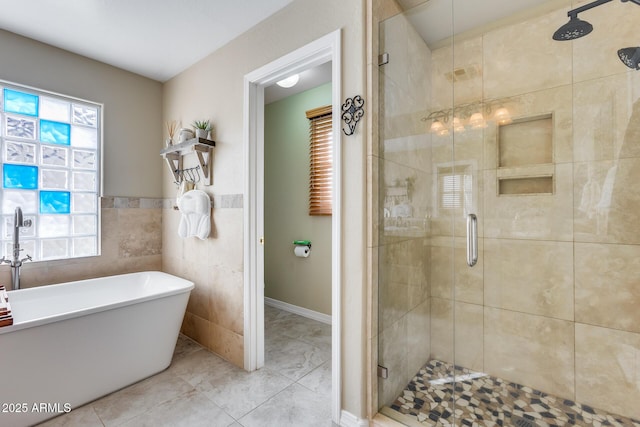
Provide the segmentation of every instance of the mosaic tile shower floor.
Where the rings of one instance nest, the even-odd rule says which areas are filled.
[[[583,426],[609,426],[640,427],[640,421],[612,414],[578,403],[541,392],[534,389],[460,367],[455,365],[456,384],[452,380],[451,374],[453,365],[436,360],[431,360],[420,370],[390,407],[384,408],[382,412],[411,426],[467,426],[471,427],[512,426],[522,427]],[[456,399],[454,404],[453,398],[454,391]]]

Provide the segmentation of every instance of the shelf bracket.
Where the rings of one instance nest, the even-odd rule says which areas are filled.
[[[180,180],[179,172],[182,168],[182,156],[178,153],[168,153],[163,155],[173,175],[175,183]]]
[[[210,147],[202,145],[194,145],[192,149],[196,152],[199,164],[203,174],[204,180],[205,185],[211,185],[212,183],[211,162],[212,164],[213,149]]]

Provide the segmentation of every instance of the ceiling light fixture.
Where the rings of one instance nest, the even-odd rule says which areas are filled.
[[[293,75],[277,82],[277,85],[284,88],[290,88],[294,86],[298,83],[299,79],[299,74],[295,74]]]

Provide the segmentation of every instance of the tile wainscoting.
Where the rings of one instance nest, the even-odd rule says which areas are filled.
[[[244,311],[243,233],[244,219],[242,194],[213,195],[211,226],[211,234],[207,239],[189,238],[184,239],[178,236],[177,230],[181,215],[175,208],[175,198],[165,198],[163,204],[162,243],[162,268],[165,272],[179,276],[194,282],[195,287],[191,294],[181,332],[240,368],[244,363],[243,315]]]
[[[100,216],[101,224],[101,252],[100,256],[30,263],[25,263],[21,272],[21,286],[25,288],[132,272],[162,269],[162,213],[163,199],[105,196],[100,198],[101,208]],[[11,272],[9,266],[1,266],[0,271],[0,283],[11,283]]]

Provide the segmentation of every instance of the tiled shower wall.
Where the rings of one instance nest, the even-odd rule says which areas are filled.
[[[397,274],[398,269],[426,269],[424,283],[430,282],[430,329],[421,331],[430,357],[450,361],[506,379],[627,416],[640,417],[640,364],[640,285],[640,229],[636,221],[640,200],[636,187],[640,174],[640,74],[623,66],[615,53],[619,48],[638,45],[632,15],[640,12],[627,3],[611,2],[588,17],[596,30],[584,39],[561,43],[551,40],[551,34],[565,22],[569,6],[469,38],[457,40],[455,46],[436,48],[430,54],[428,111],[451,107],[452,95],[456,106],[478,101],[501,99],[515,119],[552,113],[552,145],[553,194],[498,195],[497,179],[506,174],[536,175],[537,166],[517,170],[499,167],[496,123],[490,120],[486,129],[470,129],[444,137],[428,134],[428,121],[421,136],[402,136],[389,131],[388,117],[380,185],[389,185],[394,170],[389,164],[401,164],[409,171],[422,162],[431,164],[419,169],[432,174],[424,194],[434,195],[424,240],[428,245],[423,259],[398,257],[399,252],[388,249],[389,228],[380,236],[380,317],[402,317],[397,307],[400,293],[382,289],[397,280],[410,289],[411,279]],[[462,209],[445,212],[437,207],[439,171],[451,166],[464,165],[473,177],[473,197],[467,209],[479,215],[479,263],[471,269],[465,263],[465,213]],[[480,75],[454,85],[445,76],[453,68],[478,67]],[[381,328],[381,359],[398,352],[398,337],[385,339]],[[402,148],[421,138],[430,149],[398,149],[393,160],[386,151],[390,141]],[[404,85],[419,90],[410,67],[405,64]],[[401,97],[384,99],[386,112],[403,103]],[[402,112],[395,120],[409,117],[411,112]]]
[[[101,198],[101,256],[57,261],[46,261],[34,263],[25,263],[21,272],[21,286],[24,288],[139,271],[162,270],[162,199],[105,196]],[[7,265],[0,268],[0,283],[11,283],[11,270]]]

